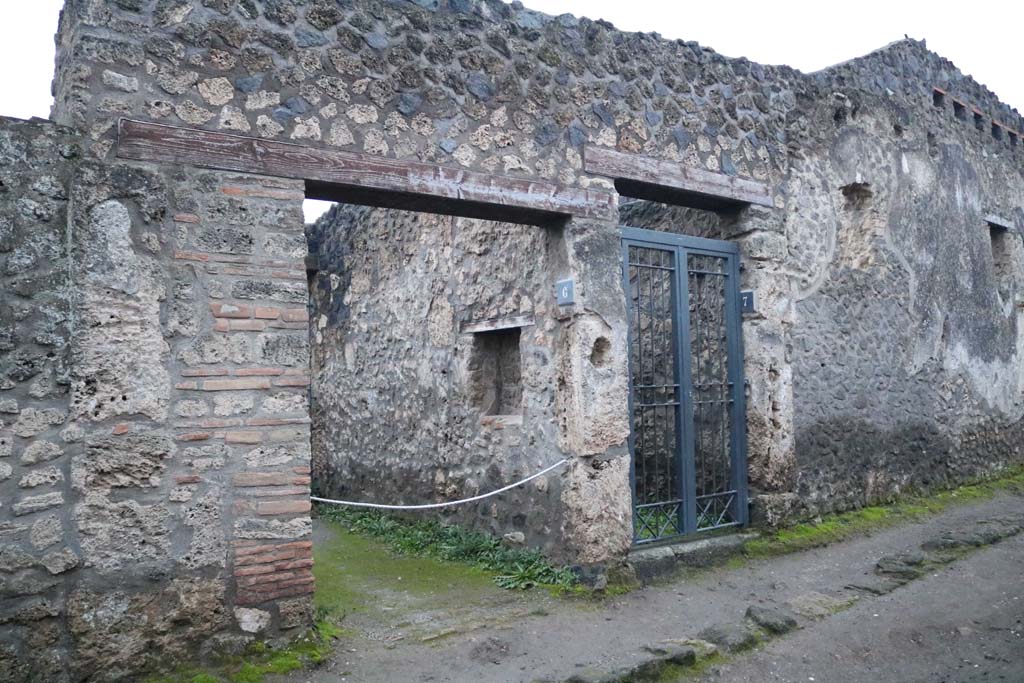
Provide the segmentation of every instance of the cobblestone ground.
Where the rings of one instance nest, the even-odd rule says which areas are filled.
[[[363,585],[374,607],[346,615],[347,634],[333,659],[320,669],[275,679],[288,682],[467,681],[479,683],[672,681],[664,663],[673,658],[686,665],[689,647],[704,655],[712,647],[723,656],[698,667],[677,667],[685,676],[707,681],[1024,681],[1024,534],[1024,495],[1002,494],[992,500],[955,506],[935,517],[822,548],[731,568],[720,568],[642,589],[601,603],[553,598],[538,591],[512,595],[478,585],[464,593],[457,582],[436,581],[425,594],[408,591],[388,572],[379,572],[380,583]],[[317,529],[320,544],[331,543],[331,531]]]

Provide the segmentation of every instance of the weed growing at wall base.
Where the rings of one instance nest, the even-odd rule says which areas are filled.
[[[171,672],[152,676],[145,679],[145,683],[263,683],[267,674],[283,674],[321,663],[332,650],[332,641],[341,635],[342,630],[326,621],[319,621],[312,629],[282,648],[274,648],[261,641],[252,642],[243,654],[223,656],[210,666],[202,667],[183,666]]]
[[[498,586],[508,589],[525,589],[537,586],[545,586],[568,589],[579,583],[576,574],[567,567],[556,567],[546,560],[542,554],[534,550],[510,548],[493,536],[455,526],[446,526],[431,520],[405,520],[375,511],[353,510],[318,504],[314,509],[320,517],[343,524],[353,532],[380,540],[400,554],[426,556],[438,559],[469,564],[495,574],[494,581]]]

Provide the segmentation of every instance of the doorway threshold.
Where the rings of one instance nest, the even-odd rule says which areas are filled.
[[[683,568],[696,569],[711,567],[724,564],[731,558],[741,554],[746,543],[759,537],[759,532],[746,530],[727,534],[721,534],[705,538],[693,539],[681,539],[677,541],[650,546],[633,547],[627,556],[627,560],[634,569],[637,579],[646,584],[660,578],[668,577]]]

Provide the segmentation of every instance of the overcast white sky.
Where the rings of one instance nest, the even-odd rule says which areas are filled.
[[[657,31],[667,38],[694,40],[730,57],[744,56],[760,63],[785,64],[811,72],[866,53],[904,36],[927,39],[928,47],[953,61],[961,69],[989,87],[1006,103],[1024,109],[1024,80],[1022,72],[1021,36],[1024,31],[1024,3],[1020,0],[901,2],[897,0],[861,0],[842,2],[822,0],[725,0],[695,2],[684,0],[525,0],[526,7],[552,14],[569,13],[608,20],[624,31]],[[48,117],[54,54],[53,37],[62,0],[4,0],[0,14],[0,114],[22,118]]]

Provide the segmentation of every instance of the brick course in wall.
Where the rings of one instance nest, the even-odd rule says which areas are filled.
[[[248,636],[279,637],[309,624],[312,591],[309,484],[308,352],[301,183],[205,172],[168,176],[146,166],[106,168],[74,164],[79,137],[47,123],[2,122],[0,152],[8,164],[2,177],[6,200],[26,207],[20,214],[2,207],[4,238],[0,247],[8,275],[35,278],[32,290],[0,304],[0,333],[18,346],[4,348],[0,432],[0,491],[0,528],[0,576],[0,681],[120,679],[198,646],[239,619],[261,628]],[[153,632],[140,639],[133,625],[154,594],[161,595]],[[47,181],[46,214],[29,187]],[[287,552],[287,559],[251,551],[278,547]],[[37,267],[13,269],[21,261]]]
[[[306,306],[288,306],[305,287],[304,244],[299,206],[304,194],[301,184],[235,176],[214,191],[232,200],[231,209],[257,219],[247,232],[243,226],[237,242],[219,245],[218,251],[176,250],[173,258],[193,263],[198,287],[208,298],[205,306],[199,302],[201,334],[178,344],[179,372],[175,383],[185,415],[175,421],[178,438],[203,444],[223,444],[237,462],[227,483],[231,492],[226,497],[232,537],[227,563],[233,575],[234,603],[251,609],[286,598],[309,596],[313,588],[311,543],[293,541],[309,533],[309,418],[305,387],[309,384]],[[223,210],[216,200],[195,212],[175,215],[181,244],[199,243],[210,226],[211,213]],[[260,223],[259,216],[279,217],[291,213],[291,223]],[[226,351],[227,359],[219,352],[193,354],[197,343]],[[279,289],[276,281],[300,283],[301,289]],[[271,608],[267,622],[277,628]],[[219,415],[195,419],[194,415]],[[264,239],[262,248],[253,245]]]

